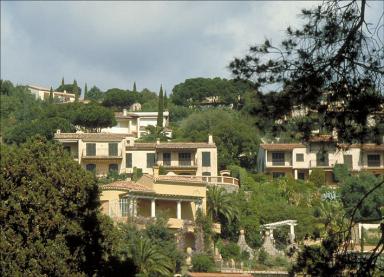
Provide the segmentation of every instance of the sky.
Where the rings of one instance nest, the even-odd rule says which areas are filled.
[[[252,1],[172,2],[111,2],[91,1],[75,2],[1,1],[1,79],[11,80],[14,84],[32,84],[56,88],[64,77],[66,83],[72,83],[75,78],[82,88],[86,82],[89,88],[94,85],[103,90],[114,88],[131,89],[135,81],[139,91],[145,88],[158,92],[161,83],[169,94],[174,86],[189,78],[204,77],[232,78],[227,64],[235,57],[242,57],[252,45],[263,42],[266,38],[279,43],[287,26],[300,24],[299,12],[303,8],[308,8],[322,2],[298,1]],[[379,1],[369,3],[368,15],[377,16],[383,11],[383,4]]]

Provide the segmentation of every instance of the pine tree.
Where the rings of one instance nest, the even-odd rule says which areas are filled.
[[[78,102],[79,100],[79,92],[77,82],[78,81],[74,80],[73,85],[73,91],[72,91],[75,95],[75,102]]]
[[[157,127],[159,131],[163,126],[163,117],[164,105],[164,101],[162,85],[161,84],[159,95],[158,110]]]
[[[64,77],[63,77],[61,82],[61,86],[64,86]]]
[[[84,99],[87,99],[87,95],[88,97],[87,93],[88,95],[87,83],[85,83],[84,92]]]
[[[51,86],[49,96],[49,103],[53,103],[53,98],[54,100],[53,93],[53,89]]]
[[[136,86],[136,82],[134,82],[133,87],[133,92],[137,92]]]

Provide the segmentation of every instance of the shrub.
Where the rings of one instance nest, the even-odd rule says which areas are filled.
[[[325,177],[325,173],[324,170],[315,168],[315,169],[312,170],[312,172],[309,177],[309,181],[313,183],[316,187],[320,187],[324,185],[325,185],[326,181]]]
[[[212,272],[214,269],[214,263],[213,258],[205,254],[197,254],[192,257],[192,271],[197,272]]]
[[[224,260],[231,259],[231,258],[237,260],[240,258],[240,248],[236,243],[232,242],[229,243],[223,246],[222,247],[220,250],[222,257]]]

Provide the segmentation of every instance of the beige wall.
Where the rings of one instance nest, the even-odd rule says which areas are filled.
[[[197,166],[198,166],[196,174],[198,176],[202,176],[202,173],[205,172],[210,172],[211,174],[211,176],[218,176],[217,159],[217,148],[198,148],[196,154]],[[211,166],[209,167],[203,167],[202,164],[202,152],[210,152],[211,160]]]
[[[143,171],[143,173],[153,174],[153,169],[151,168],[147,168],[147,153],[155,153],[155,151],[153,150],[136,150],[132,151],[128,151],[125,153],[131,153],[132,155],[132,168],[125,168],[126,163],[124,162],[123,166],[124,166],[124,170],[123,171],[127,173],[132,173],[133,166],[134,167],[141,168]],[[124,156],[124,161],[125,161],[125,154]]]

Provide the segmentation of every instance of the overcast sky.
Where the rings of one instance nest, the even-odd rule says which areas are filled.
[[[56,88],[64,76],[66,83],[72,83],[75,77],[82,88],[85,82],[90,86],[95,85],[104,90],[113,87],[131,89],[135,80],[139,91],[145,87],[158,92],[161,83],[169,93],[175,85],[189,78],[200,77],[214,77],[231,78],[227,65],[234,57],[243,56],[251,45],[263,42],[266,37],[277,43],[288,25],[299,23],[298,15],[301,9],[322,2],[304,2],[300,1],[282,2],[275,1],[265,2],[258,1],[250,2],[60,2],[49,2],[5,2],[1,1],[1,78],[20,84],[33,84]],[[383,2],[370,2],[371,8],[367,11],[375,16],[382,12]]]

